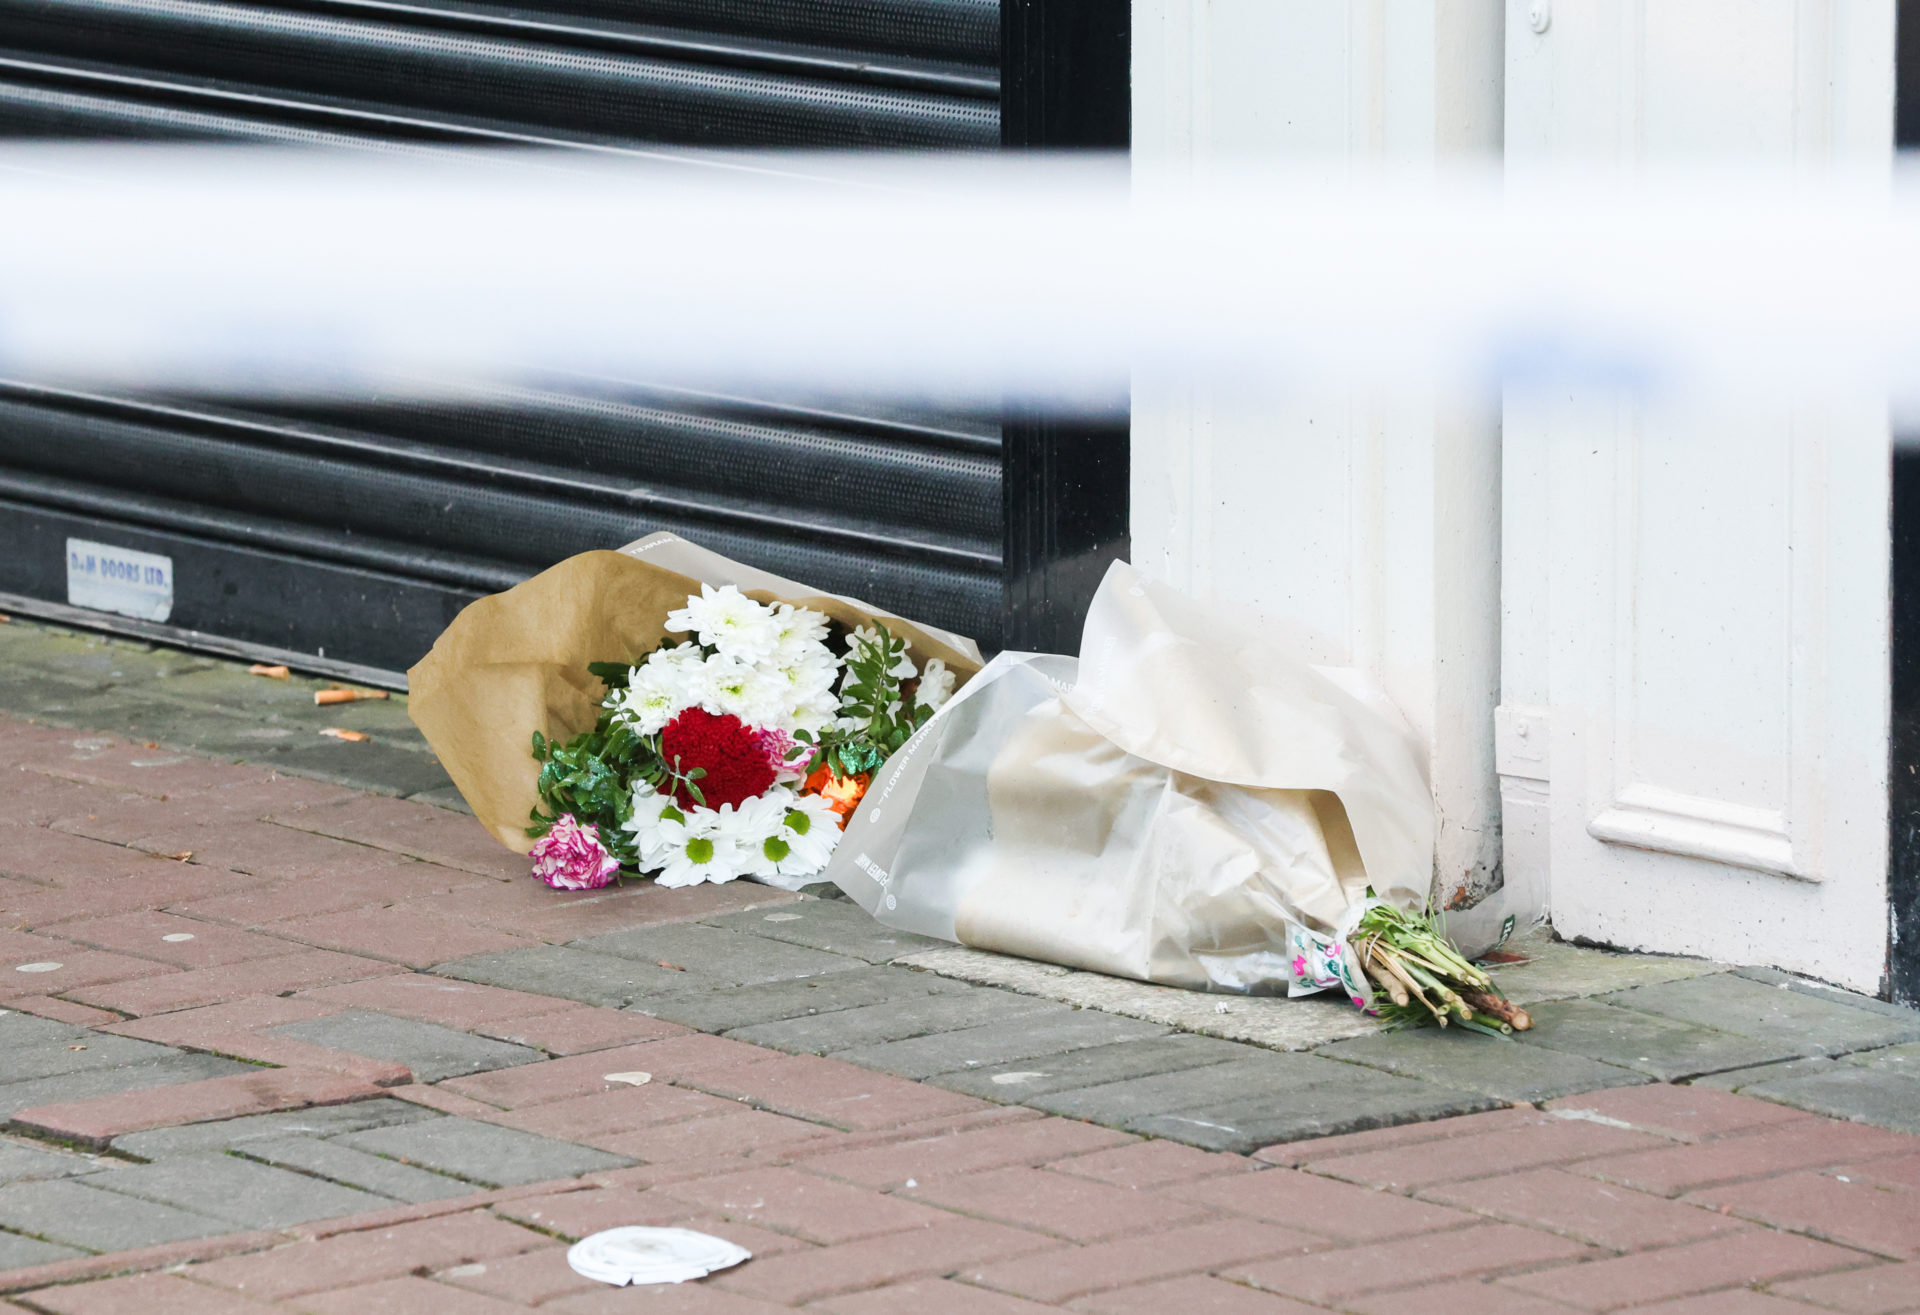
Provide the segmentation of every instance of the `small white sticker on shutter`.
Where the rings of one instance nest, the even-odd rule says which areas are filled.
[[[170,557],[70,537],[66,542],[68,604],[155,622],[168,621],[173,603],[173,565]]]

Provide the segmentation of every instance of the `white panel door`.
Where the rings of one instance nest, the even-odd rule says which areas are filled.
[[[1790,405],[1646,398],[1567,389],[1509,396],[1505,414],[1502,704],[1499,741],[1510,877],[1544,882],[1559,933],[1615,945],[1782,966],[1870,992],[1881,987],[1886,949],[1889,436],[1885,407],[1871,398]],[[1509,175],[1583,159],[1621,166],[1742,156],[1815,171],[1830,161],[1891,161],[1893,20],[1891,0],[1560,0],[1550,5],[1509,3],[1507,137]]]

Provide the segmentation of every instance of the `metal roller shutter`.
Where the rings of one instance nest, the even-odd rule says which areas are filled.
[[[171,563],[172,609],[162,622],[93,617],[124,629],[396,680],[460,607],[573,553],[669,528],[719,551],[979,637],[987,646],[1072,647],[1081,599],[1125,539],[1125,429],[1090,436],[1037,421],[706,395],[650,384],[575,378],[540,387],[472,389],[428,400],[351,393],[272,402],[96,395],[0,380],[0,605],[59,615],[66,600],[69,539],[161,555]],[[980,0],[543,0],[512,7],[438,0],[0,0],[0,136],[310,143],[405,151],[492,144],[607,151],[773,146],[974,148],[1125,144],[1125,20],[1094,17],[1103,0]],[[1003,39],[1027,84],[1010,132],[1001,119]],[[1094,50],[1105,73],[1062,80],[1063,41]],[[1071,21],[1040,22],[1050,5]]]

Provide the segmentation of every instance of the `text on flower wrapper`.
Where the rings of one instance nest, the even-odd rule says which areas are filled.
[[[891,881],[891,874],[887,869],[873,862],[867,854],[861,853],[855,857],[855,865],[876,881],[884,890]]]

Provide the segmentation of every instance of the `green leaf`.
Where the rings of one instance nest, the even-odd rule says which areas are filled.
[[[592,662],[587,665],[588,672],[603,681],[610,691],[627,687],[630,679],[631,667],[626,663]]]

